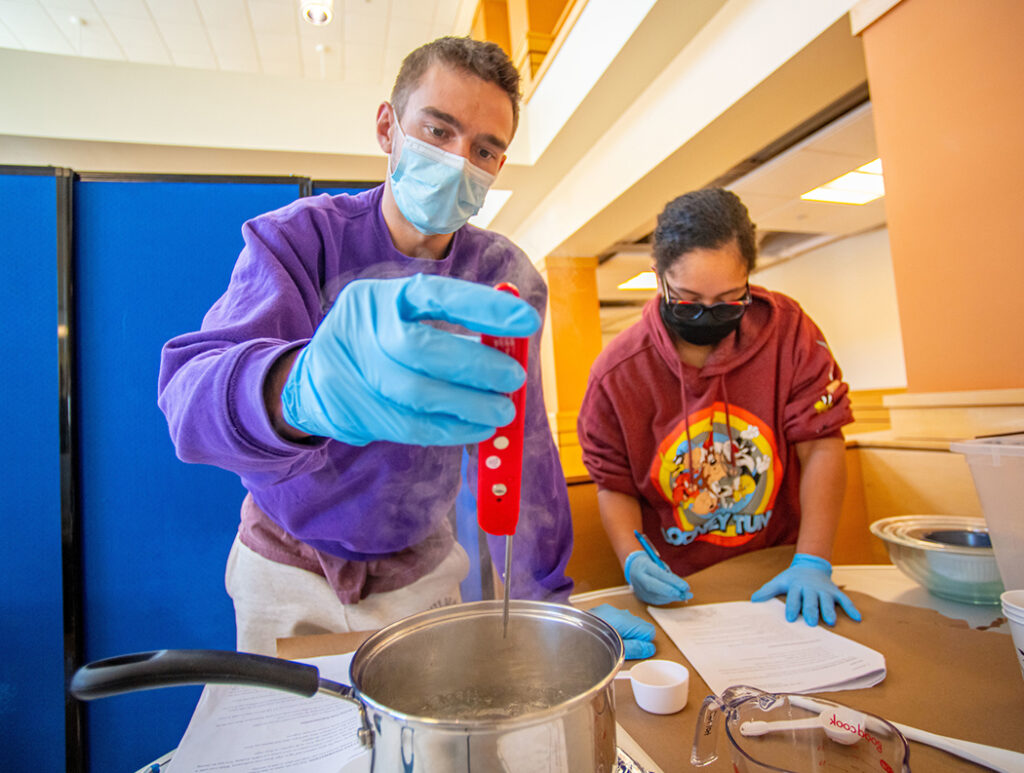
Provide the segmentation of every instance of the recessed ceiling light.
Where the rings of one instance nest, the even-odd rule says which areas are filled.
[[[864,204],[884,196],[884,181],[880,159],[877,159],[800,196],[802,200],[818,201],[859,205]]]
[[[76,15],[71,15],[68,20],[71,25],[76,28],[77,36],[77,42],[75,48],[75,53],[81,56],[82,50],[82,37],[83,27],[87,25],[87,21],[83,18]]]
[[[643,290],[648,291],[653,290],[657,290],[657,282],[655,273],[652,271],[645,271],[618,285],[616,289],[625,290]]]
[[[304,20],[316,26],[322,26],[328,24],[333,17],[333,0],[303,0],[301,7],[301,13]]]

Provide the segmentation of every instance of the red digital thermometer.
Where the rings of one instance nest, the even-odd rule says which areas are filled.
[[[478,481],[477,514],[480,528],[491,535],[506,535],[504,570],[503,637],[507,635],[511,581],[512,550],[513,538],[519,518],[524,440],[524,422],[526,385],[525,381],[523,386],[509,395],[515,407],[515,416],[510,423],[497,429],[495,436],[478,444]],[[514,358],[526,371],[528,351],[528,338],[498,337],[482,335],[481,342]],[[500,283],[495,289],[519,296],[517,288],[510,283]]]
[[[509,396],[515,407],[515,416],[510,423],[498,429],[493,437],[478,445],[478,494],[477,501],[478,523],[485,532],[495,535],[511,535],[515,533],[519,516],[524,436],[524,415],[526,387],[525,381],[523,386]],[[528,360],[528,338],[496,337],[482,334],[481,342],[514,358],[526,371]],[[519,296],[517,288],[509,283],[501,283],[495,288]]]

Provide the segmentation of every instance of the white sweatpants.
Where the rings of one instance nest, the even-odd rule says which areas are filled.
[[[375,630],[417,612],[460,603],[460,584],[469,573],[469,560],[463,548],[457,543],[445,559],[431,572],[408,586],[384,593],[373,594],[355,604],[342,604],[324,577],[308,571],[270,560],[252,551],[236,537],[229,554],[225,577],[226,588],[234,604],[236,623],[236,644],[238,651],[276,655],[276,639],[304,635]]]

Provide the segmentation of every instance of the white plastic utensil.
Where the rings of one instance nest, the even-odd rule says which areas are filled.
[[[1018,773],[1024,770],[1024,754],[1000,748],[939,735],[898,723],[891,722],[907,739],[928,745],[1001,773]]]
[[[774,721],[754,720],[743,722],[739,728],[741,734],[748,737],[758,736],[777,731],[821,728],[831,740],[846,745],[851,745],[858,742],[864,735],[865,716],[855,710],[838,708],[822,711],[819,716],[792,720],[778,720]]]
[[[897,728],[906,739],[931,746],[980,765],[1000,773],[1019,773],[1024,770],[1024,754],[1000,748],[943,736],[898,723],[890,720],[890,724]],[[822,706],[812,698],[794,695],[790,697],[790,703],[810,711],[821,711],[820,716],[790,722],[815,723],[802,725],[804,727],[822,727],[822,718],[831,713],[830,709],[822,710]],[[745,723],[771,725],[764,732],[770,732],[775,729],[784,730],[790,721]],[[741,725],[741,733],[747,734]]]

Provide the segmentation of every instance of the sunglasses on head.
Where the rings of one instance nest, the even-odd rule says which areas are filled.
[[[676,300],[670,297],[667,284],[662,279],[662,294],[669,314],[676,320],[680,322],[690,322],[698,320],[706,313],[719,322],[731,321],[740,318],[752,301],[748,282],[744,295],[740,300],[720,302],[708,305],[695,301]]]

